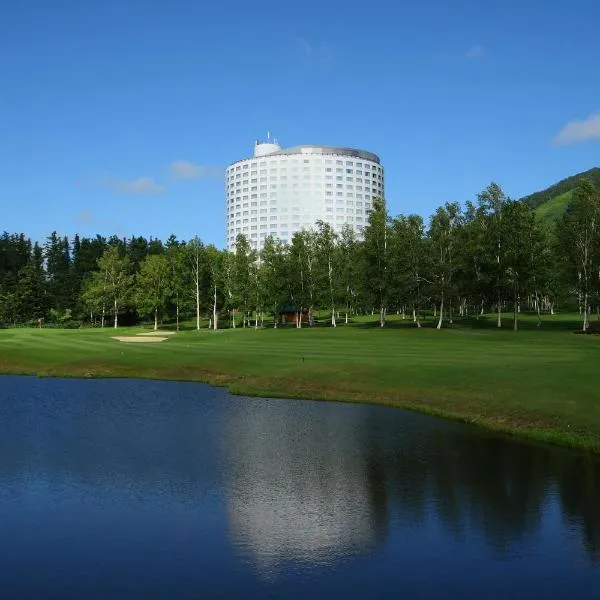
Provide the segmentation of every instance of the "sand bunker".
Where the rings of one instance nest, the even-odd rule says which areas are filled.
[[[169,338],[165,337],[152,336],[148,337],[130,336],[113,336],[112,339],[122,342],[133,343],[150,343],[161,342],[166,340]]]
[[[156,330],[158,331],[153,331],[142,333],[136,334],[139,336],[168,336],[173,335],[177,332],[173,331],[162,331]]]

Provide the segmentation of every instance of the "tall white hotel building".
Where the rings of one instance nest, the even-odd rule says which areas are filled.
[[[228,167],[226,173],[226,247],[233,251],[237,234],[244,234],[253,248],[260,249],[269,235],[287,244],[298,230],[313,228],[318,220],[328,222],[338,233],[344,224],[351,224],[360,239],[374,198],[384,198],[384,173],[378,156],[372,153],[350,148],[303,145],[284,149],[267,136],[267,142],[256,142],[253,157],[239,160]]]

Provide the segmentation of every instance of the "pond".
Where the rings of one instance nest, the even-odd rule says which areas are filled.
[[[596,598],[600,589],[600,461],[595,457],[523,442],[456,423],[404,411],[373,406],[235,397],[223,390],[199,384],[134,380],[72,380],[5,377],[0,379],[0,587],[4,598],[400,598]]]

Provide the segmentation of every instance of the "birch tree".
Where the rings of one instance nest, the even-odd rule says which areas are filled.
[[[235,252],[232,257],[232,274],[231,289],[234,300],[233,310],[235,310],[235,305],[240,304],[243,310],[243,327],[246,327],[249,317],[253,284],[252,270],[253,264],[256,258],[255,253],[251,248],[247,238],[244,234],[239,234],[236,239]]]
[[[131,297],[133,282],[134,278],[132,274],[131,263],[127,256],[121,256],[121,251],[119,246],[109,246],[100,259],[98,259],[98,272],[92,274],[92,278],[97,281],[97,285],[93,285],[92,289],[97,293],[106,294],[106,297],[111,300],[114,323],[114,328],[118,328],[118,316],[125,306]]]
[[[223,304],[222,292],[221,291],[223,283],[223,275],[225,259],[229,254],[218,250],[214,245],[209,245],[206,250],[210,284],[212,312],[211,324],[214,331],[218,329],[219,306]]]
[[[364,230],[363,253],[365,268],[365,287],[371,301],[378,305],[380,327],[384,327],[386,322],[386,315],[388,296],[387,265],[388,257],[387,245],[388,229],[388,216],[384,201],[380,199],[376,199],[373,204],[373,208],[369,216],[368,224]]]
[[[345,323],[347,326],[349,319],[349,314],[355,309],[355,305],[358,292],[359,280],[361,276],[359,258],[359,244],[356,238],[356,235],[351,225],[345,224],[341,230],[339,242],[339,250],[343,300],[345,307]]]
[[[319,287],[324,292],[331,311],[331,323],[333,327],[337,327],[336,320],[336,305],[339,294],[339,285],[337,236],[330,224],[321,221],[317,221],[317,230],[315,238],[316,244],[317,272],[322,275],[317,279]]]
[[[479,206],[483,214],[486,218],[487,228],[487,241],[489,250],[494,258],[491,269],[494,275],[495,281],[496,300],[497,310],[497,328],[502,327],[502,309],[503,277],[504,267],[502,254],[504,249],[502,242],[503,235],[502,212],[502,207],[507,199],[501,187],[495,183],[491,183],[483,192],[478,195]]]
[[[598,253],[598,248],[600,244],[600,197],[598,192],[588,180],[582,180],[573,193],[573,199],[559,227],[559,233],[563,249],[568,260],[570,268],[568,271],[578,290],[581,300],[582,330],[587,331],[589,327],[590,299],[592,292],[592,280],[598,281],[598,271],[600,267]]]
[[[261,262],[259,275],[261,280],[261,284],[264,294],[264,300],[265,304],[273,314],[273,323],[275,329],[277,327],[278,315],[278,311],[281,306],[287,299],[287,293],[285,277],[285,249],[281,242],[275,240],[270,236],[266,238],[261,254]]]
[[[506,270],[506,278],[511,290],[513,310],[513,326],[514,332],[518,330],[521,297],[525,294],[530,283],[533,271],[533,244],[535,244],[535,216],[531,209],[523,203],[514,201],[508,201],[503,204],[502,211],[502,218],[504,226],[504,239],[505,245],[504,258]]]
[[[438,208],[431,220],[429,236],[431,242],[433,274],[435,286],[439,300],[439,311],[437,329],[441,329],[443,322],[448,296],[452,288],[454,269],[453,258],[454,244],[460,217],[460,206],[455,203],[448,203],[443,207]]]
[[[171,295],[172,302],[175,306],[176,322],[176,330],[180,331],[180,315],[181,311],[184,306],[189,306],[189,302],[185,302],[189,295],[188,291],[190,288],[190,271],[186,259],[186,250],[185,243],[180,243],[172,235],[166,243],[167,251],[166,255],[169,263],[170,277],[169,287]]]
[[[136,278],[135,300],[138,310],[142,315],[153,316],[154,322],[154,331],[158,330],[158,318],[164,314],[170,293],[171,271],[171,266],[167,257],[163,254],[159,255],[147,255],[140,264],[140,271]]]
[[[205,249],[203,243],[196,235],[185,247],[185,252],[191,275],[191,290],[195,305],[196,329],[200,331],[201,299],[201,285],[205,259]]]
[[[296,324],[298,328],[302,328],[302,312],[304,308],[312,306],[313,295],[312,268],[311,250],[309,246],[309,234],[305,231],[294,232],[287,256],[287,280],[289,292],[289,298],[294,304],[298,312]]]

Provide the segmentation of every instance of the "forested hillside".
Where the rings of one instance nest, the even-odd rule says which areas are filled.
[[[538,218],[550,222],[554,222],[564,214],[572,198],[573,191],[582,180],[588,180],[598,189],[600,189],[600,168],[594,168],[589,170],[564,179],[544,190],[533,193],[520,200],[536,211]]]

